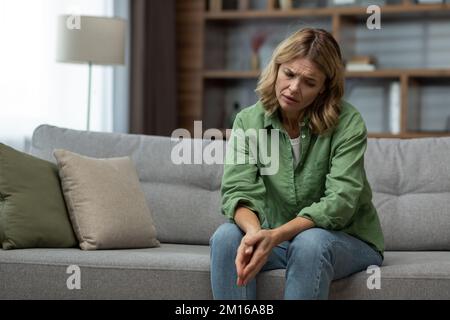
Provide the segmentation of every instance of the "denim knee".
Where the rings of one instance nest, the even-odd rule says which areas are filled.
[[[329,231],[319,228],[311,228],[300,233],[292,240],[289,246],[287,254],[289,258],[294,257],[301,256],[305,258],[320,257],[330,254],[330,247],[331,241]],[[329,255],[328,258],[332,258]]]
[[[244,235],[240,228],[236,224],[227,222],[218,227],[218,228],[211,237],[209,242],[211,247],[217,247],[215,246],[226,247],[233,247],[237,248],[239,245]]]

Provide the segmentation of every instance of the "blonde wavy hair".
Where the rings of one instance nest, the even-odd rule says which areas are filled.
[[[339,45],[330,33],[322,29],[312,28],[303,28],[290,36],[278,45],[274,51],[271,60],[260,76],[257,87],[255,91],[258,95],[265,109],[270,113],[276,112],[280,106],[276,96],[275,85],[280,65],[291,61],[297,58],[307,58],[317,66],[326,76],[324,91],[319,95],[308,109],[307,114],[310,118],[309,126],[313,133],[320,135],[326,134],[337,125],[341,109],[341,100],[344,94],[344,71],[342,57]]]

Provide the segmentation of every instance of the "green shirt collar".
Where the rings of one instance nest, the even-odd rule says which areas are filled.
[[[264,117],[264,128],[273,127],[271,128],[282,130],[283,128],[282,124],[281,123],[281,119],[278,108],[275,112],[271,113],[267,111],[265,112]],[[308,125],[310,120],[310,116],[306,115],[301,126],[306,126]]]

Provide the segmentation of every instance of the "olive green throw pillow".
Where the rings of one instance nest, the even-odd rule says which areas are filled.
[[[69,219],[62,192],[56,165],[52,163],[18,151],[12,148],[0,143],[0,242],[3,249],[35,248],[40,247],[50,247],[59,248],[76,246],[77,242]]]

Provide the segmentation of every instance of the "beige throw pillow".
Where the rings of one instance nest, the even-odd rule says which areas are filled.
[[[97,159],[79,155],[65,150],[54,150],[54,155],[57,161],[63,191],[73,228],[79,242],[81,249],[85,250],[151,247],[159,246],[159,242],[156,238],[156,230],[153,224],[153,219],[149,209],[134,166],[130,158],[126,157],[121,158]]]

